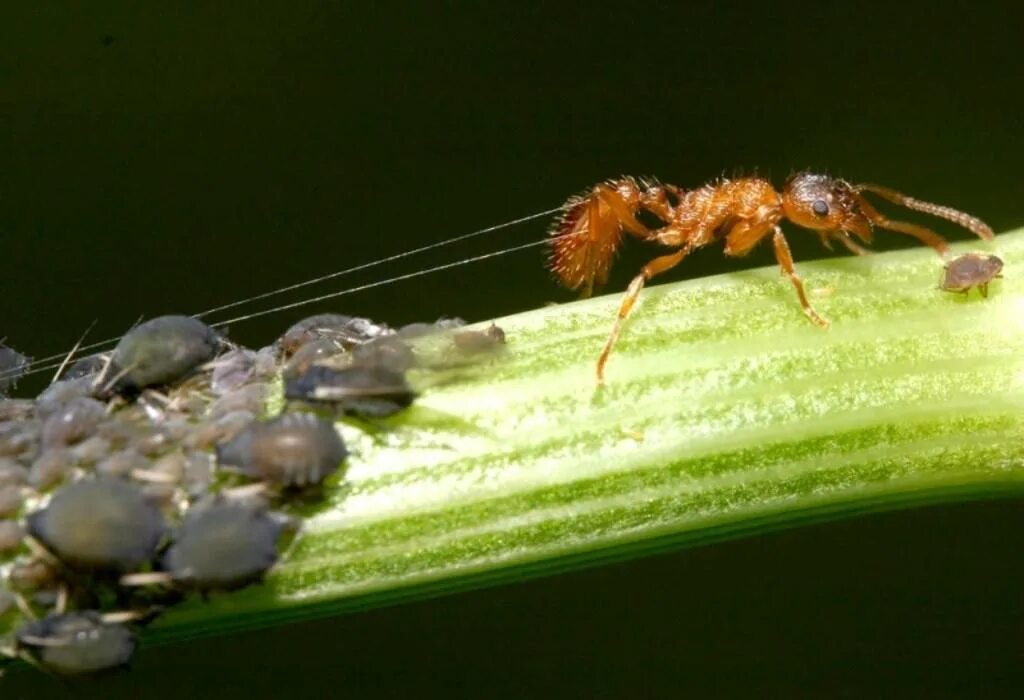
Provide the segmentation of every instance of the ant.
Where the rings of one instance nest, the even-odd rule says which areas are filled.
[[[550,232],[550,267],[563,285],[589,297],[595,286],[606,283],[614,255],[625,234],[677,250],[648,262],[628,286],[612,330],[595,366],[599,385],[603,382],[604,368],[615,343],[646,281],[676,266],[695,249],[723,240],[727,257],[746,256],[764,237],[771,235],[777,261],[794,286],[805,316],[822,329],[830,325],[810,304],[794,265],[790,249],[779,223],[784,219],[816,232],[827,249],[835,239],[858,256],[871,252],[856,241],[871,244],[875,226],[915,237],[945,257],[948,253],[947,242],[934,231],[916,224],[891,220],[876,210],[861,194],[869,192],[896,204],[954,222],[988,241],[994,237],[991,228],[979,219],[952,208],[915,199],[887,187],[871,184],[854,184],[822,174],[800,172],[788,177],[780,194],[766,178],[756,176],[719,180],[688,192],[674,185],[626,176],[606,181],[568,200]],[[657,217],[665,225],[652,229],[636,218],[642,210]]]

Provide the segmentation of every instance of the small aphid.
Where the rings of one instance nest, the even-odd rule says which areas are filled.
[[[292,355],[282,370],[282,376],[287,377],[297,376],[307,371],[310,366],[324,361],[347,352],[337,341],[325,338],[320,338],[308,342],[300,346]]]
[[[403,373],[417,364],[417,357],[412,348],[396,335],[390,335],[374,339],[354,348],[351,355],[351,364],[367,367],[376,367],[386,369],[398,373]]]
[[[147,387],[165,385],[179,380],[196,370],[200,366],[210,361],[223,346],[223,339],[217,332],[197,319],[186,316],[169,315],[155,318],[145,322],[126,333],[115,348],[111,365],[105,373],[104,381],[112,382],[115,389],[123,393],[136,393]]]
[[[0,457],[12,457],[24,461],[31,460],[38,451],[38,446],[41,424],[35,420],[24,420],[22,421],[10,421],[0,423]]]
[[[487,329],[479,331],[461,331],[454,334],[452,338],[455,347],[460,351],[466,353],[474,353],[487,352],[505,344],[506,338],[504,331],[492,322]]]
[[[408,407],[415,398],[415,394],[409,386],[403,374],[383,367],[364,366],[356,365],[340,369],[314,365],[303,375],[285,380],[284,393],[286,399],[326,404],[346,414],[370,418],[383,418],[394,414]]]
[[[0,520],[0,557],[19,549],[25,533],[23,528],[17,521],[11,520]]]
[[[105,405],[95,399],[79,397],[69,401],[47,418],[43,424],[41,438],[44,449],[52,447],[73,445],[91,436],[100,424],[107,416]]]
[[[347,349],[382,335],[386,335],[394,332],[388,327],[365,318],[353,317],[341,314],[325,313],[306,318],[292,325],[278,341],[286,356],[290,356],[306,343],[322,338],[337,341],[343,348]]]
[[[830,324],[811,306],[794,266],[788,243],[779,224],[784,219],[816,232],[827,247],[835,239],[856,254],[867,252],[853,237],[870,244],[875,227],[910,235],[946,256],[949,247],[941,236],[925,227],[889,219],[874,208],[863,195],[870,192],[896,204],[951,221],[990,241],[993,237],[992,229],[979,219],[948,207],[925,202],[876,184],[851,184],[830,176],[804,172],[789,177],[780,193],[764,177],[725,179],[691,190],[624,177],[602,183],[566,202],[563,213],[552,229],[550,267],[563,285],[588,297],[596,286],[604,284],[624,234],[676,250],[651,260],[630,283],[596,366],[598,383],[603,381],[604,367],[621,331],[647,280],[676,266],[696,249],[718,242],[724,242],[726,256],[744,256],[766,237],[771,236],[777,261],[795,289],[804,314],[815,324],[825,328]],[[651,229],[637,217],[643,211],[661,220],[663,226]]]
[[[305,413],[286,413],[268,421],[252,423],[230,440],[217,446],[216,453],[219,464],[235,468],[248,477],[287,487],[301,487],[319,484],[322,480],[339,469],[348,454],[346,447],[333,422]]]
[[[96,464],[95,470],[98,475],[113,478],[129,478],[134,471],[147,471],[151,466],[149,460],[131,446],[108,455]]]
[[[217,443],[229,440],[240,432],[256,419],[255,414],[249,411],[235,411],[201,423],[195,430],[184,442],[186,446],[195,449],[206,449],[211,448]]]
[[[120,480],[99,478],[77,481],[58,490],[45,508],[30,515],[28,519],[28,533],[71,568],[103,570],[130,571],[151,559],[166,529],[160,510],[146,500],[138,488]]]
[[[0,487],[13,485],[18,486],[24,485],[28,479],[28,469],[24,466],[16,461],[8,457],[0,457]]]
[[[23,420],[32,415],[35,407],[35,401],[28,399],[0,398],[0,422],[19,420]]]
[[[945,291],[961,293],[966,296],[972,288],[977,287],[982,296],[988,298],[988,286],[991,281],[1002,277],[1003,261],[994,255],[978,253],[968,253],[958,257],[946,264],[945,272],[939,288]]]
[[[466,325],[465,320],[456,317],[454,318],[442,318],[433,323],[424,323],[420,322],[408,324],[400,328],[397,333],[401,337],[407,339],[411,339],[446,331],[458,329]]]
[[[60,578],[58,573],[52,564],[38,556],[33,558],[17,561],[12,565],[8,574],[8,583],[13,589],[23,592],[32,592],[38,590],[57,586]]]
[[[249,381],[253,374],[255,367],[255,352],[244,348],[236,348],[218,357],[206,366],[213,371],[210,376],[210,390],[214,395],[219,396],[234,391]]]
[[[211,404],[209,408],[209,416],[216,417],[239,411],[246,411],[258,414],[263,413],[268,398],[271,394],[271,386],[266,383],[258,382],[245,385],[223,395]]]
[[[106,364],[106,361],[103,355],[92,355],[82,358],[71,364],[60,376],[60,380],[68,380],[94,377],[100,373]]]
[[[217,499],[213,504],[193,506],[174,535],[172,544],[163,558],[163,567],[176,584],[200,590],[233,590],[259,580],[278,559],[277,542],[283,530],[283,523],[260,507],[248,503]]]
[[[50,615],[40,620],[27,623],[16,630],[15,639],[19,651],[26,653],[46,669],[62,675],[75,675],[103,671],[128,664],[136,646],[135,634],[123,624],[105,622],[103,616],[94,611],[76,612]]]
[[[94,398],[97,388],[93,379],[89,377],[82,377],[70,379],[62,379],[51,384],[37,397],[35,404],[35,413],[40,419],[45,420],[62,409],[70,403],[78,399],[89,398]]]
[[[0,486],[0,519],[14,517],[19,513],[24,502],[20,487],[16,485],[8,485],[4,486]]]
[[[29,358],[17,352],[4,344],[0,343],[0,396],[2,396],[10,389],[28,368],[31,361]]]
[[[34,460],[28,474],[29,484],[38,491],[47,491],[63,481],[69,476],[75,463],[74,455],[69,449],[61,447],[54,447],[46,450]]]

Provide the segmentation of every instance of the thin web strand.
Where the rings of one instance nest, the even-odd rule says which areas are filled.
[[[193,314],[193,318],[200,318],[215,312],[235,307],[331,279],[391,262],[431,250],[439,248],[550,215],[561,211],[561,207],[556,207],[455,237],[365,263],[349,268],[250,297]],[[32,361],[30,366],[42,363],[49,363],[62,358],[70,359],[76,354],[103,348],[100,352],[111,349],[123,336],[113,337],[98,341]],[[25,372],[0,372],[0,379],[28,376],[58,367],[59,363],[31,369]],[[218,326],[222,324],[211,324]]]
[[[339,297],[417,277],[504,255],[549,243],[554,237],[545,237],[531,242],[427,268],[397,276],[306,299],[209,324],[212,327],[222,327],[232,324],[330,299]],[[26,372],[11,376],[23,377],[54,369],[62,363],[57,362],[43,367],[34,367]],[[561,235],[572,235],[569,233]]]

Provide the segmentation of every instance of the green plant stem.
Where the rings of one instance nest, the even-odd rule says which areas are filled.
[[[345,423],[341,429],[354,451],[346,481],[322,506],[308,509],[305,530],[262,586],[177,607],[152,626],[146,641],[156,642],[333,613],[644,554],[655,550],[913,503],[1024,493],[1024,281],[1015,273],[1024,262],[1024,231],[1000,236],[994,244],[958,244],[957,251],[989,249],[1004,258],[1006,279],[993,283],[989,299],[939,292],[942,263],[930,248],[799,264],[813,304],[833,325],[825,332],[803,317],[789,282],[773,267],[647,288],[609,363],[605,388],[597,392],[593,367],[620,300],[620,293],[497,319],[509,337],[504,351],[466,367],[418,371],[413,377],[423,391],[413,408],[376,431]]]

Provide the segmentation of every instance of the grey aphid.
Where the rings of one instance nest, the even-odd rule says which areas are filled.
[[[228,441],[217,445],[216,452],[219,464],[235,468],[248,477],[284,486],[306,486],[318,484],[325,478],[339,469],[348,452],[333,422],[308,413],[285,413],[271,420],[253,422]]]
[[[41,437],[44,448],[72,445],[81,441],[93,434],[99,425],[107,416],[105,405],[95,399],[84,397],[78,397],[69,401],[50,415],[43,424]]]
[[[260,507],[245,503],[226,500],[218,500],[209,505],[197,505],[192,508],[175,534],[173,543],[163,558],[163,566],[173,581],[183,586],[204,590],[232,590],[258,580],[278,560],[277,541],[283,529],[283,523]]]
[[[320,338],[325,338],[339,342],[343,348],[347,349],[376,337],[393,333],[389,327],[367,319],[339,314],[326,313],[309,317],[294,324],[280,338],[279,343],[284,353],[289,356],[307,343]]]
[[[223,340],[217,332],[197,319],[187,316],[169,315],[155,318],[141,324],[124,335],[115,349],[110,367],[107,371],[107,380],[117,378],[114,387],[121,392],[137,392],[147,387],[168,384],[183,378],[214,357],[223,345]]]
[[[8,389],[10,389],[27,369],[30,363],[30,359],[7,346],[0,343],[0,396],[4,395]]]
[[[50,615],[42,619],[22,625],[15,633],[15,640],[19,650],[27,653],[45,668],[61,675],[74,675],[98,672],[125,665],[130,659],[136,647],[135,635],[126,625],[106,623],[98,613],[93,611],[76,612]]]
[[[159,510],[145,498],[139,489],[129,483],[114,479],[99,478],[77,481],[58,490],[45,508],[30,515],[28,519],[28,532],[63,562],[73,568],[130,571],[151,559],[165,531],[164,520]]]
[[[299,377],[285,378],[284,393],[286,399],[326,404],[346,414],[371,418],[383,418],[394,414],[411,405],[415,397],[403,374],[384,367],[355,365],[339,369],[315,364]]]

